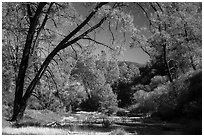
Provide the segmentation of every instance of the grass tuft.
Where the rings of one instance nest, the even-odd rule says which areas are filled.
[[[65,135],[69,134],[69,132],[61,129],[48,128],[36,127],[28,127],[16,128],[6,127],[2,129],[2,134],[5,135]]]

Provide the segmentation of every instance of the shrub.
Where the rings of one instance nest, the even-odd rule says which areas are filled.
[[[154,90],[150,92],[145,92],[147,91],[141,90],[137,91],[134,95],[134,102],[136,104],[131,107],[133,108],[130,108],[131,113],[145,113],[157,111],[159,105],[164,101],[166,100],[162,100],[165,95],[168,94],[168,93],[170,89],[170,83],[166,83],[165,85],[163,84],[159,84]]]
[[[162,118],[168,119],[177,117],[181,116],[182,117],[186,116],[194,118],[198,118],[201,117],[202,113],[202,95],[202,73],[199,69],[198,71],[190,72],[189,72],[181,76],[172,83],[168,85],[168,94],[163,94],[156,99],[157,112],[159,113]],[[190,115],[193,114],[193,116]]]
[[[197,70],[199,71],[190,72],[181,77],[180,78],[177,83],[179,82],[183,84],[178,85],[180,84],[175,85],[176,88],[179,87],[178,90],[179,88],[178,100],[178,104],[176,110],[177,110],[179,114],[180,112],[188,114],[188,111],[192,111],[194,108],[198,113],[198,115],[195,117],[201,116],[201,113],[198,112],[201,112],[202,110],[202,72],[201,70]]]
[[[118,108],[116,115],[119,116],[127,116],[128,115],[128,111],[127,110],[122,108]]]
[[[128,135],[130,133],[128,133],[122,128],[118,128],[116,129],[112,131],[111,131],[110,135]]]
[[[153,89],[157,87],[159,86],[157,85],[165,84],[168,80],[166,76],[154,76],[151,80],[150,87]]]
[[[102,126],[105,128],[109,128],[112,124],[113,123],[108,117],[104,117],[103,119]]]
[[[110,85],[108,84],[106,85],[102,88],[101,89],[98,93],[100,97],[100,106],[99,110],[106,110],[110,111],[111,109],[112,108],[117,106],[117,98],[116,94],[114,94]]]
[[[12,107],[11,106],[3,105],[2,106],[2,116],[8,118],[10,118],[12,114]]]
[[[116,94],[114,94],[110,85],[108,84],[105,85],[98,90],[96,91],[92,91],[91,94],[91,98],[89,98],[81,103],[81,108],[88,111],[97,111],[97,110],[102,112],[111,114],[112,113],[116,110],[113,109],[117,108],[117,98]]]
[[[134,104],[129,107],[128,106],[128,110],[129,110],[131,115],[134,115],[138,113],[141,113],[140,106],[141,106],[140,103],[135,103],[137,104]]]

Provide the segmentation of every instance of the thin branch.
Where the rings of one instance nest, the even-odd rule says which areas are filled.
[[[92,41],[96,43],[104,46],[110,48],[108,49],[115,50],[111,47],[110,47],[107,45],[103,43],[97,41],[93,39],[89,38],[85,37],[87,38],[83,38],[83,39],[87,39]]]
[[[149,55],[150,58],[151,56],[148,51],[146,51],[141,45],[140,48],[148,55]]]
[[[31,95],[39,100],[40,100],[40,98],[37,94],[37,93],[33,91]]]
[[[108,3],[106,2],[102,2],[100,3],[96,6],[85,20],[76,28],[68,35],[58,44],[61,45],[67,45],[64,43],[69,42],[67,41],[71,38],[77,33],[88,23],[98,10],[100,8],[104,5]],[[95,28],[94,27],[91,28],[94,28],[93,30],[91,29],[92,32]],[[89,32],[85,34],[86,36]],[[62,46],[63,48],[67,46]],[[77,40],[76,38],[75,40]]]
[[[82,45],[80,45],[77,41],[76,43],[80,48],[82,51]]]
[[[118,30],[118,26],[119,22],[118,24],[119,21],[117,21],[116,24],[116,31]]]
[[[53,58],[53,61],[58,65],[59,65],[57,61]]]
[[[50,19],[53,21],[55,27],[58,28],[56,22],[55,24],[55,20],[54,19]]]
[[[83,37],[88,35],[86,34],[88,34],[100,26],[101,26],[101,25],[107,18],[108,17],[103,17],[105,18],[102,18],[100,22],[94,26],[83,33],[77,37],[70,41],[69,41],[61,46],[60,48],[62,49],[67,47],[71,45],[79,40],[85,38]]]
[[[71,44],[71,47],[75,53],[76,57],[76,60],[78,60],[78,56],[76,51]]]
[[[61,50],[75,43],[80,39],[81,39],[89,33],[93,31],[95,29],[99,27],[106,19],[106,17],[104,18],[97,24],[93,27],[88,30],[76,38],[70,41],[69,40],[77,34],[92,18],[97,12],[99,8],[108,3],[103,2],[101,3],[97,4],[97,5],[92,11],[86,19],[76,28],[60,42],[55,48],[47,57],[41,66],[38,72],[35,76],[35,77],[29,85],[22,99],[25,100],[27,100],[30,96],[32,92],[35,87],[35,86],[38,81],[42,76],[48,66],[50,62],[57,53]],[[19,84],[21,82],[20,80]],[[21,94],[20,97],[22,97]]]
[[[152,25],[152,23],[145,9],[138,3],[136,4],[142,9],[146,16],[148,20],[149,24],[149,29]],[[150,28],[150,30],[151,30],[151,29]]]
[[[53,81],[56,88],[57,92],[59,91],[57,84],[54,79],[55,77],[53,73],[49,67],[49,65],[47,71],[50,75],[51,77],[51,78]]]
[[[111,31],[112,39],[112,43],[113,45],[115,40],[114,35],[111,29],[111,24],[109,20],[109,26],[108,24],[109,28],[110,33]]]
[[[40,35],[41,31],[44,27],[48,19],[48,15],[50,11],[53,4],[53,3],[52,1],[47,11],[44,19],[40,27],[37,32],[36,38],[33,43],[34,43],[31,51],[33,52],[35,47],[36,47],[36,44]]]
[[[152,7],[155,12],[157,12],[157,10],[150,1],[150,6]]]
[[[55,33],[61,36],[65,37],[67,35],[64,35],[60,33],[47,28],[44,28],[44,30],[48,32],[50,34]]]
[[[56,55],[58,56],[61,62],[63,62],[63,61],[60,55],[57,53]]]
[[[126,39],[126,34],[127,33],[123,32],[124,41],[123,41],[125,45]]]
[[[163,11],[163,10],[158,2],[156,2],[157,5],[161,11],[162,13]]]

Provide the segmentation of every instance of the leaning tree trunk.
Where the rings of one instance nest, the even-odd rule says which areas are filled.
[[[18,93],[18,92],[23,94],[23,89],[21,90],[16,90],[15,95],[14,108],[13,115],[11,121],[17,121],[22,119],[23,115],[27,105],[28,100],[30,97],[37,83],[40,79],[44,73],[49,64],[56,54],[61,50],[75,43],[91,32],[97,28],[101,26],[101,25],[106,19],[105,17],[97,24],[92,27],[83,33],[79,36],[70,41],[69,40],[76,34],[88,23],[98,10],[100,8],[104,5],[108,3],[104,2],[100,3],[95,7],[95,8],[83,22],[68,35],[59,43],[56,47],[47,57],[41,66],[39,70],[36,75],[32,81],[29,85],[24,95],[17,98],[19,96]],[[25,74],[22,76],[25,77]],[[26,70],[25,67],[24,69]],[[28,35],[30,35],[29,33]]]
[[[27,89],[25,93],[21,99],[20,97],[17,101],[16,97],[14,103],[15,105],[13,112],[13,115],[11,121],[18,121],[22,119],[25,109],[27,105],[27,102],[31,95],[37,83],[40,79],[48,66],[50,62],[57,53],[60,50],[57,48],[51,52],[48,56],[44,62],[41,66],[40,70],[37,73],[35,77],[30,84]]]
[[[30,25],[27,36],[25,46],[23,51],[23,55],[21,61],[18,74],[18,77],[16,81],[15,97],[14,102],[13,117],[12,115],[11,121],[15,121],[19,120],[20,117],[17,116],[18,114],[26,105],[22,100],[24,87],[24,83],[26,71],[28,66],[28,62],[30,54],[30,51],[32,44],[33,39],[38,22],[43,9],[46,4],[47,3],[40,3],[37,9],[35,15],[31,18],[30,16]],[[27,5],[28,7],[28,12],[29,10],[29,5]],[[28,13],[30,13],[29,11]]]

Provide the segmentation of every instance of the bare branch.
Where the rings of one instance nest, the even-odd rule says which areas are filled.
[[[82,51],[82,46],[77,42],[76,43],[80,48]]]
[[[45,17],[39,29],[38,28],[37,35],[36,35],[36,38],[33,43],[34,43],[31,51],[33,52],[39,37],[39,35],[40,35],[41,31],[44,27],[48,19],[48,15],[50,11],[53,4],[53,2],[52,1],[46,13]],[[33,50],[33,51],[32,50]]]
[[[161,11],[162,13],[163,11],[159,3],[157,1],[156,3],[157,5]]]
[[[152,7],[155,12],[157,12],[157,10],[150,1],[150,6]]]
[[[41,66],[38,72],[35,77],[29,85],[22,99],[25,100],[27,100],[30,96],[32,92],[35,87],[35,86],[38,81],[42,76],[48,66],[50,62],[57,53],[61,50],[75,43],[80,39],[87,35],[87,34],[91,32],[95,29],[99,27],[106,19],[106,17],[105,17],[97,24],[93,27],[88,30],[76,38],[70,41],[68,40],[75,36],[81,29],[82,28],[89,22],[98,10],[99,8],[108,3],[99,3],[93,10],[85,20],[76,28],[60,42],[56,47],[47,57]],[[22,95],[19,96],[22,97]]]
[[[150,56],[148,57],[151,57],[150,53],[147,51],[141,46],[139,47],[148,55]]]
[[[39,100],[40,100],[40,97],[36,94],[38,93],[32,92],[32,94],[31,95]]]
[[[66,47],[71,45],[79,40],[85,38],[83,37],[88,35],[86,34],[88,34],[100,26],[101,26],[101,25],[107,18],[108,17],[103,17],[105,18],[102,18],[100,22],[94,26],[83,33],[77,37],[70,41],[64,44],[60,47],[61,49],[66,48]]]
[[[71,44],[71,47],[75,53],[76,57],[76,60],[78,60],[78,56],[76,51]]]
[[[49,65],[47,71],[50,75],[51,77],[51,78],[53,81],[56,88],[57,92],[59,91],[57,84],[54,79],[55,77],[53,73],[49,67]]]
[[[127,33],[123,32],[124,42],[125,44],[126,40],[126,34]]]
[[[112,43],[113,45],[115,40],[114,35],[111,29],[111,24],[109,20],[109,26],[108,24],[109,28],[110,33],[111,31],[112,39]]]
[[[149,24],[149,28],[151,31],[150,27],[152,26],[152,23],[145,9],[138,3],[136,4],[142,9],[146,16],[148,20]]]
[[[66,41],[67,43],[70,38],[71,38],[77,33],[88,23],[98,10],[100,8],[104,5],[108,3],[104,2],[104,3],[102,2],[98,4],[89,15],[80,25],[76,28],[68,35],[58,44],[61,45],[65,45]],[[93,28],[95,28],[90,31],[92,31],[96,28],[92,27]],[[85,35],[89,33],[90,32],[86,33]],[[63,46],[62,46],[63,48],[65,47]]]
[[[85,37],[87,38],[83,38],[83,39],[87,39],[92,41],[96,43],[104,46],[110,48],[108,49],[115,50],[111,47],[110,47],[107,45],[103,43],[97,41],[93,39],[89,38]]]
[[[63,61],[60,55],[58,54],[56,54],[59,58],[62,63]]]
[[[58,28],[56,22],[55,24],[55,20],[54,19],[50,19],[53,21],[55,27]]]

